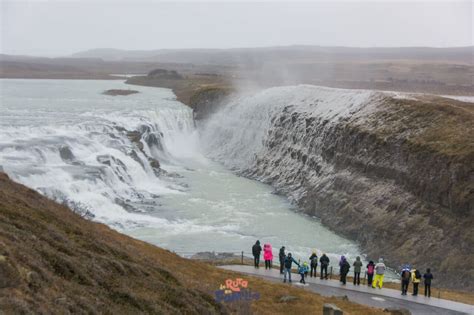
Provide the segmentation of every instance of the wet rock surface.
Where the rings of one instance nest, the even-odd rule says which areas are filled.
[[[141,125],[138,130],[128,131],[124,131],[131,142],[135,145],[139,152],[144,154],[148,163],[149,167],[152,169],[156,176],[160,176],[166,174],[166,172],[160,168],[160,162],[155,157],[149,156],[145,150],[145,145],[147,145],[149,150],[156,150],[164,153],[164,148],[162,144],[163,133],[153,132],[151,127],[146,125]],[[144,161],[138,155],[137,150],[131,150],[128,154],[136,161],[140,163],[141,166],[145,168]]]
[[[125,96],[139,93],[139,91],[128,89],[110,89],[105,91],[101,94],[112,96]]]
[[[233,90],[229,88],[216,86],[209,86],[201,88],[194,93],[190,98],[189,103],[190,107],[194,109],[195,119],[197,120],[209,118],[212,114],[218,110],[231,94]]]
[[[60,156],[63,161],[67,162],[71,162],[75,160],[75,157],[71,150],[68,146],[61,146],[59,149]]]

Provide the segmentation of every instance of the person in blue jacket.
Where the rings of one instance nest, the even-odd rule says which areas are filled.
[[[287,275],[288,273],[288,279],[290,283],[292,282],[291,277],[291,272],[292,264],[295,263],[298,267],[300,266],[298,262],[293,258],[291,253],[287,253],[289,254],[285,257],[284,264],[284,278],[283,282],[286,282]]]
[[[305,262],[301,265],[299,265],[298,272],[300,274],[301,278],[300,283],[305,284],[305,276],[308,272],[309,271],[309,267],[307,263]]]

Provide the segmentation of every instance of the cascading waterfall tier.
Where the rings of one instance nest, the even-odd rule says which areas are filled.
[[[185,189],[174,176],[161,169],[160,164],[173,164],[184,158],[197,154],[198,143],[191,109],[172,100],[173,96],[169,90],[156,90],[158,106],[150,105],[148,98],[137,102],[100,95],[98,90],[84,90],[85,98],[77,98],[77,94],[69,95],[68,88],[45,86],[28,92],[35,97],[21,98],[19,89],[22,81],[11,84],[4,83],[5,97],[1,110],[2,120],[0,124],[0,165],[13,179],[37,190],[49,197],[72,208],[83,216],[121,228],[148,225],[164,225],[164,220],[143,214],[150,208],[156,207],[160,195],[179,193]],[[55,98],[50,100],[43,98],[41,89],[50,89]]]
[[[255,167],[259,156],[264,156],[269,147],[273,145],[271,141],[286,136],[282,134],[273,134],[275,124],[284,120],[290,115],[293,123],[297,113],[305,113],[308,119],[308,127],[312,120],[317,119],[325,123],[336,122],[349,116],[362,115],[373,107],[374,100],[381,97],[380,93],[369,91],[354,91],[302,85],[298,86],[280,87],[267,89],[251,96],[242,96],[225,105],[222,109],[205,122],[201,134],[207,153],[213,158],[238,171],[245,171]],[[289,144],[297,143],[297,139],[284,139],[290,141]],[[279,143],[283,148],[286,143]]]

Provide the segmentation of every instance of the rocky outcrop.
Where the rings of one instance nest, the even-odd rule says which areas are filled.
[[[125,89],[110,89],[105,91],[101,94],[112,96],[125,96],[139,93],[139,92],[135,90]]]
[[[225,136],[210,149],[221,151],[213,157],[233,156],[224,162],[244,175],[273,185],[279,193],[287,196],[304,212],[321,219],[322,223],[339,233],[359,242],[369,258],[385,257],[390,266],[395,268],[407,262],[421,268],[431,267],[444,286],[473,288],[474,270],[470,262],[474,260],[474,163],[474,109],[465,103],[439,98],[400,99],[376,92],[357,104],[361,94],[348,97],[352,92],[311,91],[310,87],[293,90],[289,89],[286,93],[294,93],[294,98],[284,99],[285,91],[279,95],[272,92],[254,99],[254,104],[241,106],[255,109],[243,109],[238,119],[223,122],[224,116],[232,118],[240,104],[232,104],[215,118],[229,127],[213,131]],[[262,106],[263,99],[271,100],[268,105]],[[239,142],[245,142],[248,146],[240,146]],[[244,160],[241,165],[234,160]]]
[[[145,150],[144,142],[146,144],[149,150],[154,150],[163,151],[162,139],[163,137],[162,133],[157,132],[152,130],[151,126],[142,125],[136,130],[126,132],[128,138],[146,158],[150,166],[157,177],[166,173],[160,166],[160,162],[154,157],[149,155]],[[144,167],[144,163],[138,156],[137,152],[133,150],[128,153],[132,158],[138,162]]]
[[[200,88],[194,92],[190,98],[189,105],[194,111],[194,118],[199,121],[208,117],[219,109],[222,105],[234,91],[231,87],[211,86],[207,86]]]

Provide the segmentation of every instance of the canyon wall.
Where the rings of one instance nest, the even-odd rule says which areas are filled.
[[[381,256],[387,260],[388,265],[395,268],[407,263],[423,269],[431,267],[439,283],[447,287],[473,288],[474,234],[472,227],[474,222],[474,109],[470,104],[438,97],[397,95],[393,93],[332,89],[310,86],[271,88],[252,96],[236,98],[206,120],[200,122],[203,139],[210,156],[243,175],[272,185],[278,193],[285,195],[297,205],[300,211],[316,217],[333,230],[359,243],[369,258],[376,259]],[[317,247],[317,235],[313,235],[314,240]]]

